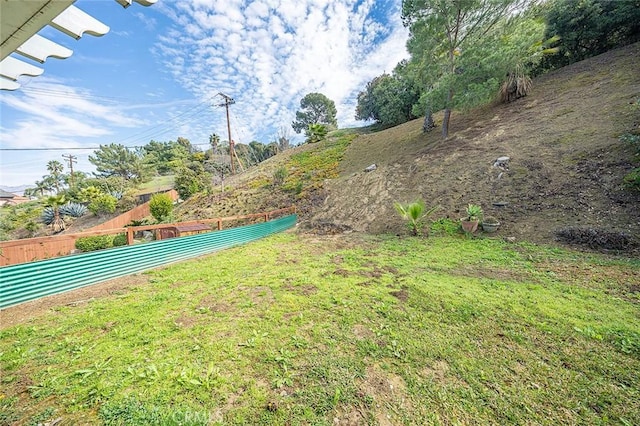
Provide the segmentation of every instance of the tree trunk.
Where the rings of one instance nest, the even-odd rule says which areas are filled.
[[[425,116],[423,124],[423,133],[426,133],[430,131],[434,128],[436,127],[431,110],[430,105],[427,105]]]
[[[447,95],[446,107],[445,107],[443,123],[442,128],[442,133],[443,139],[447,139],[448,135],[449,127],[451,112],[451,107],[450,107],[453,97],[453,90],[450,89]]]
[[[446,108],[444,112],[444,115],[442,129],[442,133],[443,139],[447,139],[448,137],[448,132],[451,113],[451,109],[450,108]]]

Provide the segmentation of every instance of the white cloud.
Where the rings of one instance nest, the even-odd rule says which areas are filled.
[[[405,46],[408,33],[400,21],[400,0],[277,0],[235,1],[199,0],[190,2],[165,2],[161,10],[173,20],[173,28],[159,39],[155,51],[174,78],[191,93],[200,99],[222,91],[233,96],[238,103],[231,108],[242,119],[248,138],[267,141],[282,124],[288,126],[293,119],[301,98],[309,92],[321,92],[334,101],[337,107],[339,127],[358,125],[354,118],[357,95],[372,78],[394,68],[399,61],[407,57]],[[224,116],[219,114],[215,132],[225,135]]]

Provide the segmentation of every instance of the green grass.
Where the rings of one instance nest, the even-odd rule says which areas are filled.
[[[137,187],[136,191],[136,195],[159,191],[164,190],[169,190],[173,188],[174,182],[174,175],[168,175],[164,176],[158,176],[154,177],[151,181],[143,183]]]
[[[1,394],[0,423],[35,424],[61,416],[71,424],[146,425],[266,424],[426,424],[640,424],[640,311],[637,285],[640,268],[639,260],[613,259],[531,245],[449,235],[434,236],[429,239],[361,236],[319,237],[285,233],[234,249],[148,273],[149,283],[77,307],[64,306],[25,325],[4,329],[0,335]]]

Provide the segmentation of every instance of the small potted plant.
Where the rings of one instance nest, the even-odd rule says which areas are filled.
[[[470,233],[474,233],[477,229],[479,223],[482,219],[483,215],[483,210],[479,205],[469,204],[466,210],[467,217],[461,219],[461,224],[464,231]]]
[[[500,222],[494,217],[490,216],[486,216],[482,221],[482,228],[484,232],[491,233],[496,232],[499,226],[500,226]]]

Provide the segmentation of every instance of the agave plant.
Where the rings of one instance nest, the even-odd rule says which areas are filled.
[[[70,202],[60,207],[60,214],[69,216],[74,217],[80,217],[84,215],[88,210],[85,205],[78,203]]]
[[[43,211],[41,216],[41,220],[44,224],[49,225],[53,222],[54,218],[54,210],[50,207],[45,207]]]
[[[405,206],[398,202],[393,203],[396,210],[407,222],[408,227],[414,236],[418,236],[422,234],[422,229],[424,225],[423,220],[435,212],[439,206],[435,206],[425,211],[426,207],[422,200],[418,200]]]

